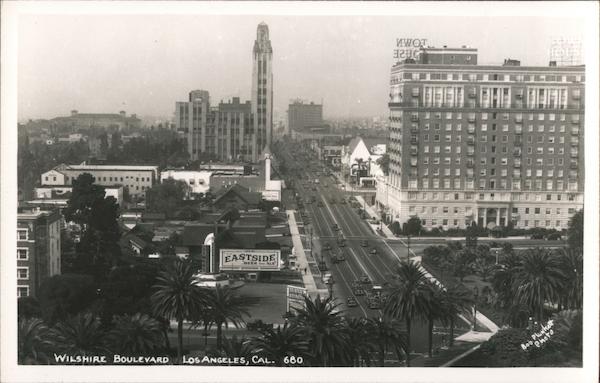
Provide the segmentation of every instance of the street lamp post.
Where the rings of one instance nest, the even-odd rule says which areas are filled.
[[[479,294],[479,291],[477,286],[475,286],[474,289],[474,308],[473,327],[473,331],[477,331],[476,328],[476,322],[477,306],[477,302]]]

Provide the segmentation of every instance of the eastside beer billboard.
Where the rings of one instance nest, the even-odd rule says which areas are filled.
[[[220,249],[220,271],[278,271],[280,266],[281,251],[272,249]]]

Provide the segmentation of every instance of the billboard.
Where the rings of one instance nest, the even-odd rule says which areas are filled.
[[[298,310],[306,308],[305,296],[307,296],[307,289],[305,288],[289,285],[288,284],[286,293],[287,299],[287,312],[289,312],[293,309]]]
[[[421,48],[425,48],[427,44],[427,39],[419,38],[396,38],[396,49],[393,50],[393,59],[399,60],[411,58],[416,59],[417,56]]]
[[[220,271],[278,271],[280,268],[281,251],[277,249],[220,249]]]

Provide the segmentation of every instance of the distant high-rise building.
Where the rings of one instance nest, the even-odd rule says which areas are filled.
[[[558,66],[581,65],[583,64],[582,49],[582,43],[580,39],[562,37],[552,38],[550,50],[550,61],[554,63]]]
[[[182,133],[187,138],[188,150],[191,160],[213,158],[230,161],[259,162],[264,149],[271,144],[272,137],[273,103],[272,48],[270,44],[268,26],[264,23],[260,23],[257,29],[257,37],[253,50],[252,101],[241,103],[239,97],[235,97],[228,103],[219,103],[218,107],[211,107],[209,92],[205,90],[198,90],[190,91],[188,102],[176,102],[175,121],[176,129]]]
[[[263,21],[257,28],[257,37],[254,44],[253,52],[252,92],[251,97],[252,113],[254,117],[254,128],[256,132],[255,141],[255,147],[260,149],[261,153],[266,146],[271,146],[272,136],[273,102],[272,47],[269,37],[269,28]]]
[[[390,159],[389,176],[377,184],[377,202],[396,221],[405,222],[412,216],[418,216],[426,228],[463,228],[474,223],[486,227],[511,225],[524,229],[538,227],[565,229],[571,216],[583,206],[584,178],[584,112],[585,68],[581,66],[523,67],[518,60],[505,60],[504,65],[476,65],[476,51],[459,48],[445,50],[444,54],[451,57],[437,57],[430,63],[426,57],[393,65],[391,72],[389,112],[389,140],[387,149]]]
[[[319,104],[315,104],[312,102],[306,104],[299,99],[288,105],[288,132],[292,134],[294,131],[301,130],[308,127],[318,127],[323,125],[323,106]]]

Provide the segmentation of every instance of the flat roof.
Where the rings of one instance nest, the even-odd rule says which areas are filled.
[[[91,170],[95,169],[98,170],[125,170],[123,171],[149,170],[151,171],[158,170],[158,166],[140,165],[65,165],[64,170]],[[56,170],[60,171],[62,169],[58,168]]]
[[[585,65],[569,66],[526,66],[504,65],[483,65],[479,64],[475,65],[463,64],[432,64],[410,63],[397,63],[392,66],[392,71],[404,69],[450,70],[457,71],[475,71],[479,70],[484,71],[488,70],[501,71],[524,72],[529,71],[533,72],[537,71],[546,72],[585,72]]]

